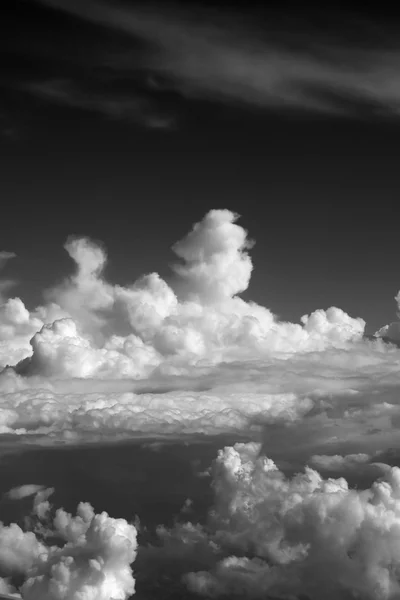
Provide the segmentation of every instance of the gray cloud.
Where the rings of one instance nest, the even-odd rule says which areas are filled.
[[[157,129],[167,129],[173,127],[174,123],[173,118],[161,115],[152,110],[151,106],[147,99],[133,94],[123,96],[114,94],[95,91],[85,91],[70,79],[47,79],[43,81],[32,82],[20,85],[19,88],[41,98],[57,105],[86,110],[97,113],[114,120],[125,120],[139,123],[147,127]]]
[[[12,252],[4,251],[0,251],[0,266],[2,266],[9,260],[16,257],[16,254]]]
[[[43,3],[66,11],[86,20],[103,25],[147,42],[150,49],[142,58],[144,68],[167,79],[171,85],[187,96],[237,102],[252,106],[303,109],[315,112],[344,115],[366,110],[377,114],[398,115],[400,107],[400,77],[398,72],[399,52],[397,47],[364,41],[367,50],[340,43],[332,37],[326,42],[306,32],[295,32],[296,46],[286,43],[291,34],[284,34],[279,44],[270,31],[261,32],[251,27],[241,28],[233,17],[219,20],[196,12],[196,20],[182,13],[167,12],[161,8],[152,11],[94,2],[67,2],[63,0],[38,0]],[[126,60],[121,65],[126,68]]]

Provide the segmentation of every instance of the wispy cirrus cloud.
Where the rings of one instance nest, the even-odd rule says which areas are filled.
[[[102,115],[112,120],[123,120],[141,124],[149,128],[158,129],[168,129],[174,126],[174,120],[172,116],[162,115],[155,110],[144,96],[140,97],[138,94],[128,94],[122,95],[104,91],[83,90],[71,80],[65,79],[47,79],[43,81],[27,82],[19,87],[23,90],[53,104],[84,110]]]
[[[372,114],[396,116],[400,113],[400,77],[398,69],[400,51],[390,39],[381,34],[378,40],[364,24],[358,23],[361,42],[356,46],[330,35],[325,42],[320,32],[292,25],[290,31],[283,31],[281,39],[273,31],[273,23],[263,28],[247,21],[245,27],[232,15],[223,19],[199,10],[183,12],[162,7],[143,9],[96,1],[70,2],[63,0],[37,0],[43,4],[71,13],[80,18],[104,26],[145,42],[147,46],[140,57],[142,67],[164,79],[167,84],[188,97],[205,98],[225,102],[229,101],[251,106],[291,109],[342,115]],[[129,69],[129,51],[125,57],[120,57],[114,64],[115,69]]]

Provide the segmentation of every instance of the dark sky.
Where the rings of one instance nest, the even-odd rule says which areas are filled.
[[[297,321],[302,314],[335,305],[367,320],[371,331],[395,318],[394,296],[400,287],[397,207],[400,189],[399,166],[400,119],[393,90],[399,82],[390,68],[398,50],[392,36],[396,29],[394,20],[380,20],[370,13],[334,13],[334,20],[308,12],[262,11],[255,19],[237,4],[224,12],[187,4],[182,18],[182,5],[163,5],[163,19],[141,36],[98,22],[96,2],[80,3],[91,8],[88,16],[72,14],[35,2],[8,2],[8,17],[1,20],[1,190],[0,249],[16,252],[18,257],[7,265],[4,275],[21,281],[14,291],[32,305],[40,301],[41,290],[66,274],[70,262],[62,247],[68,234],[83,234],[104,241],[110,255],[108,277],[123,284],[152,269],[166,276],[174,254],[169,249],[211,208],[228,208],[242,215],[240,222],[257,242],[251,253],[255,269],[247,297],[268,306],[282,318]],[[304,55],[319,75],[305,81],[292,107],[291,83],[283,94],[273,82],[263,83],[260,101],[258,82],[248,91],[248,82],[227,76],[221,98],[221,71],[212,74],[203,44],[184,41],[181,54],[164,36],[167,23],[186,22],[198,14],[205,24],[200,37],[212,26],[229,33],[238,28],[238,15],[243,14],[244,68],[247,73],[251,32],[268,31],[260,40],[275,54],[290,51],[294,74],[304,71],[296,57]],[[358,83],[345,94],[333,85],[338,69],[345,70],[356,70]],[[201,81],[182,69],[182,54],[196,54],[196,69],[206,63]],[[370,80],[370,61],[389,57],[380,74],[373,71],[375,89],[363,96],[364,82]],[[336,72],[326,84],[316,64],[336,65]],[[212,51],[228,55],[232,48],[222,35]],[[124,14],[138,10],[136,2],[121,3]],[[159,39],[164,40],[162,51],[153,49]],[[323,110],[312,108],[315,101],[322,102]],[[156,4],[148,12],[158,17]],[[393,77],[386,93],[380,90]]]

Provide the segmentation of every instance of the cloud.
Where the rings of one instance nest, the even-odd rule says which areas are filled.
[[[369,455],[364,453],[352,454],[343,456],[339,455],[314,455],[309,460],[309,464],[320,472],[337,473],[345,474],[346,473],[359,475],[367,475],[371,474],[377,477],[383,475],[391,469],[387,464],[379,462],[374,462],[373,458]]]
[[[229,210],[211,210],[200,223],[196,224],[186,238],[174,245],[173,249],[179,258],[183,259],[184,264],[175,266],[174,270],[186,286],[186,294],[189,299],[199,300],[204,303],[223,301],[245,291],[248,287],[253,266],[246,249],[251,248],[252,244],[247,238],[247,232],[235,223],[238,217]]]
[[[31,354],[31,350],[30,341],[32,337],[43,325],[43,321],[39,318],[29,312],[20,298],[10,298],[0,305],[0,365],[4,366],[8,364],[13,365],[17,364],[20,360]]]
[[[132,8],[105,2],[67,2],[63,0],[40,0],[46,5],[69,12],[82,19],[99,24],[144,41],[150,48],[143,53],[142,66],[165,81],[165,85],[180,91],[186,97],[195,97],[267,108],[292,109],[357,117],[365,109],[371,113],[398,116],[400,106],[399,79],[397,71],[398,49],[390,40],[389,34],[371,40],[371,32],[359,22],[354,24],[363,42],[356,48],[349,42],[324,35],[304,25],[301,32],[290,23],[278,41],[276,33],[279,24],[275,24],[272,16],[263,20],[264,32],[257,23],[243,25],[244,20],[231,15],[223,19],[198,8],[194,18],[186,13],[158,6],[151,10]],[[129,58],[120,60],[124,70],[129,59]],[[118,60],[114,65],[118,72]]]
[[[43,486],[34,484],[26,484],[9,490],[6,495],[9,499],[14,500],[19,500],[36,494],[43,489]]]
[[[4,251],[0,251],[0,267],[4,267],[2,266],[9,260],[16,257],[16,254],[12,252]]]
[[[387,340],[396,344],[400,342],[400,321],[395,321],[379,329],[374,335],[379,338],[383,338]],[[398,311],[397,312],[398,316],[400,316],[400,290],[395,297],[396,302]]]
[[[96,514],[89,503],[80,503],[77,510],[77,515],[73,516],[62,509],[57,510],[53,518],[50,517],[50,506],[46,499],[54,490],[48,490],[47,494],[40,491],[35,499],[34,512],[38,521],[35,532],[22,530],[16,523],[6,526],[0,523],[0,568],[2,573],[7,575],[8,579],[0,580],[0,593],[11,593],[17,591],[9,582],[17,575],[24,580],[17,595],[25,600],[92,600],[126,600],[134,593],[135,583],[132,573],[131,565],[135,559],[137,546],[135,527],[123,519],[110,518],[107,513]],[[46,538],[57,539],[58,545],[47,545]]]
[[[0,308],[0,359],[5,369],[0,374],[0,428],[3,433],[14,434],[27,443],[70,443],[114,437],[235,433],[251,437],[263,435],[264,428],[282,452],[290,437],[310,455],[330,454],[339,440],[373,446],[396,437],[400,423],[398,349],[378,339],[368,340],[363,337],[365,322],[336,307],[319,309],[295,323],[282,322],[267,308],[241,298],[239,294],[248,288],[252,271],[251,245],[246,232],[237,222],[239,216],[228,210],[212,210],[174,248],[177,258],[169,284],[156,273],[146,274],[128,286],[108,283],[104,275],[108,255],[103,245],[86,238],[69,238],[64,246],[75,265],[72,274],[44,293],[44,303],[30,312],[20,298],[9,298]],[[370,453],[370,448],[346,451]]]
[[[100,114],[111,120],[121,120],[136,123],[152,129],[170,129],[175,125],[172,116],[164,116],[153,107],[149,99],[139,93],[121,94],[117,93],[110,87],[103,90],[85,89],[84,85],[69,79],[49,79],[27,82],[18,85],[17,89],[27,92],[48,102],[56,105],[79,109]]]
[[[0,434],[7,435],[10,451],[34,445],[76,444],[120,439],[231,435],[251,441],[222,449],[212,469],[215,504],[206,527],[199,523],[177,524],[174,529],[158,528],[160,547],[143,550],[140,564],[146,574],[167,552],[169,561],[179,560],[190,591],[210,595],[283,596],[305,594],[312,598],[337,598],[341,592],[375,600],[393,600],[398,594],[398,550],[400,470],[384,463],[400,440],[400,350],[394,345],[364,337],[364,322],[335,307],[316,310],[296,323],[281,322],[269,309],[239,297],[249,285],[253,266],[250,254],[252,245],[236,214],[228,210],[212,210],[174,248],[177,257],[169,282],[150,272],[126,287],[106,281],[107,252],[101,244],[86,238],[69,238],[64,246],[74,265],[72,273],[44,294],[43,305],[29,311],[21,298],[8,298],[0,308],[0,354],[4,368],[0,373]],[[33,512],[24,530],[16,523],[0,524],[0,590],[13,593],[17,586],[23,599],[122,600],[134,593],[134,580],[130,565],[136,557],[136,529],[123,520],[95,514],[90,504],[80,504],[75,517],[60,509],[54,513],[50,500],[53,490],[33,483],[8,490],[6,501],[33,499]],[[306,464],[316,467],[291,476]],[[370,486],[362,483],[383,476]]]
[[[215,210],[209,212],[185,239],[173,247],[181,262],[174,266],[175,280],[170,286],[155,273],[145,275],[129,287],[110,284],[102,277],[107,258],[104,249],[86,238],[68,240],[65,248],[76,264],[76,272],[61,284],[46,293],[47,304],[29,313],[20,299],[10,299],[3,308],[5,333],[13,342],[20,336],[22,358],[28,357],[27,347],[28,335],[36,331],[30,341],[32,357],[24,365],[25,373],[59,377],[107,378],[120,377],[138,378],[147,376],[156,370],[183,374],[201,360],[210,365],[266,356],[324,349],[330,346],[344,348],[349,343],[362,337],[365,321],[351,317],[337,307],[317,311],[302,318],[302,325],[279,322],[267,308],[243,300],[237,295],[248,287],[253,264],[246,250],[251,245],[243,228],[235,224],[238,216],[227,210]]]
[[[306,597],[310,599],[356,597],[374,600],[394,600],[399,594],[398,571],[400,469],[392,467],[369,488],[351,490],[345,478],[323,479],[317,471],[308,467],[291,478],[286,477],[269,458],[262,454],[260,445],[255,443],[240,443],[220,450],[213,467],[214,505],[205,526],[194,523],[178,523],[171,530],[159,528],[160,546],[158,550],[159,556],[174,555],[179,562],[182,557],[196,555],[199,563],[182,577],[190,591],[206,597],[241,597],[266,598]]]

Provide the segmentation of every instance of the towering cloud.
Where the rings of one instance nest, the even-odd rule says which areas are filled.
[[[237,294],[247,289],[253,265],[247,251],[251,246],[245,230],[235,223],[238,216],[227,210],[213,210],[181,241],[173,247],[181,262],[174,266],[175,278],[172,288],[155,273],[147,275],[128,287],[109,284],[102,275],[107,256],[102,248],[88,239],[69,239],[65,248],[76,264],[76,272],[61,284],[45,293],[49,303],[30,313],[19,298],[9,299],[2,307],[3,364],[12,364],[23,358],[31,357],[23,366],[24,373],[58,377],[127,377],[136,378],[148,376],[157,366],[167,372],[179,372],[205,358],[211,364],[245,358],[259,358],[278,353],[290,353],[344,346],[363,335],[364,321],[350,317],[339,309],[320,310],[302,318],[302,325],[278,322],[267,308],[243,301]]]
[[[364,388],[366,376],[370,384],[376,371],[388,376],[398,369],[395,358],[382,344],[363,341],[364,321],[334,307],[303,316],[299,324],[280,322],[268,308],[244,300],[238,295],[248,287],[252,270],[247,233],[237,222],[238,216],[228,210],[212,210],[173,248],[178,258],[170,284],[155,273],[145,275],[129,286],[112,285],[105,279],[106,252],[100,245],[86,238],[70,238],[64,246],[75,264],[75,271],[60,284],[45,292],[45,304],[30,312],[20,298],[8,298],[0,307],[0,359],[3,366],[15,365],[0,374],[1,407],[0,424],[4,432],[23,434],[34,431],[72,440],[83,435],[106,432],[125,435],[139,431],[173,433],[237,431],[257,428],[259,424],[298,420],[312,410],[322,410],[318,395]],[[349,364],[353,381],[349,385]]]
[[[178,257],[183,258],[184,264],[175,266],[175,270],[186,285],[185,291],[188,296],[202,303],[215,303],[222,302],[246,290],[249,284],[252,270],[252,262],[246,251],[252,244],[247,239],[246,231],[235,223],[238,216],[227,210],[212,210],[205,217],[202,222],[196,224],[186,238],[176,244],[173,248]]]

